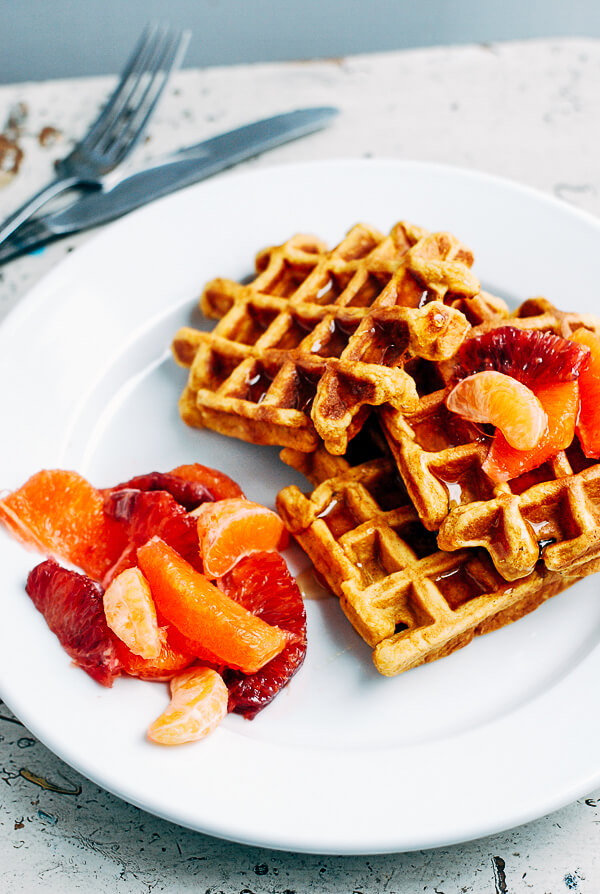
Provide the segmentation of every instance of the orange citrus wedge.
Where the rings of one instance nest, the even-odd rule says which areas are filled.
[[[446,397],[446,404],[449,410],[472,422],[492,424],[501,431],[509,445],[520,450],[531,450],[537,446],[547,427],[547,416],[540,401],[531,389],[513,377],[493,370],[488,370],[473,374],[461,380]]]
[[[228,689],[220,675],[214,669],[204,668],[195,668],[173,678],[171,682],[171,701],[164,713],[150,725],[147,735],[151,741],[165,745],[176,745],[199,740],[205,737],[213,731],[227,714],[228,696]]]
[[[103,495],[77,472],[58,470],[43,470],[30,477],[24,485],[0,500],[0,522],[5,525],[13,536],[25,546],[47,555],[63,559],[79,567],[92,578],[99,580],[120,555],[125,545],[125,537],[117,522],[105,515],[103,507]]]
[[[580,328],[571,336],[572,340],[590,349],[590,359],[588,364],[579,375],[580,399],[580,410],[577,425],[577,432],[584,454],[591,458],[600,458],[600,337],[585,328]]]
[[[147,659],[157,658],[161,651],[161,639],[154,605],[148,583],[137,566],[121,572],[111,583],[103,595],[104,612],[108,626],[133,653]]]
[[[204,571],[209,578],[214,579],[223,575],[232,569],[241,558],[260,551],[266,552],[283,548],[287,540],[287,534],[281,518],[274,512],[259,504],[242,499],[228,499],[213,503],[204,503],[193,512],[198,518],[197,524],[200,552],[203,562]]]
[[[575,432],[575,425],[579,403],[578,382],[572,381],[536,389],[536,394],[547,416],[548,422],[546,431],[535,448],[528,450],[519,450],[510,445],[502,433],[497,430],[482,468],[494,483],[498,483],[510,480],[541,465],[561,450],[566,449],[572,442]]]
[[[224,664],[241,670],[246,673],[253,673],[282,651],[288,642],[288,635],[278,627],[269,625],[224,594],[202,574],[198,572],[175,551],[159,538],[155,537],[137,550],[139,565],[148,582],[157,608],[164,617],[189,639],[197,641]]]

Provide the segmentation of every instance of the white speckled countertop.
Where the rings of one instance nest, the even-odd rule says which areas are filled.
[[[258,117],[305,105],[337,105],[343,112],[331,128],[247,163],[255,166],[332,157],[393,157],[439,161],[490,172],[536,187],[600,216],[600,41],[570,39],[420,50],[308,63],[292,63],[182,71],[176,76],[137,155],[137,160],[192,143]],[[100,790],[52,755],[0,704],[0,891],[112,892],[199,891],[209,894],[302,894],[307,891],[406,894],[479,894],[563,894],[596,894],[600,889],[600,791],[524,827],[462,846],[404,855],[342,858],[287,854],[234,845],[193,833],[153,817]],[[0,132],[14,105],[23,102],[29,110],[20,140],[24,155],[18,175],[0,190],[0,219],[47,179],[53,159],[65,151],[66,142],[82,134],[113,80],[104,78],[0,86]],[[93,234],[66,239],[0,269],[0,320],[44,273]],[[41,146],[38,136],[45,126],[64,133],[63,145]],[[565,719],[577,736],[576,718]]]

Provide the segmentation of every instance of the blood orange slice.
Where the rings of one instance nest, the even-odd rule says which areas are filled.
[[[519,450],[531,450],[538,444],[547,427],[547,416],[540,402],[531,389],[511,376],[492,370],[475,373],[461,380],[446,397],[446,404],[449,410],[472,422],[489,423],[500,429],[508,443]]]
[[[33,475],[23,486],[0,501],[0,520],[18,540],[28,547],[72,563],[95,579],[101,579],[110,566],[115,562],[125,546],[125,537],[118,524],[104,514],[102,493],[76,472],[59,470],[43,470]]]
[[[590,360],[588,366],[583,369],[579,377],[580,397],[580,410],[577,425],[577,433],[585,455],[591,458],[600,458],[600,338],[590,331],[580,327],[572,336],[572,340],[590,349]]]
[[[137,551],[139,565],[150,586],[157,608],[165,618],[187,637],[196,640],[218,658],[220,662],[248,673],[254,673],[286,647],[289,636],[283,631],[266,623],[232,600],[182,558],[176,551],[159,538],[155,537]]]
[[[104,616],[101,587],[87,576],[61,567],[51,558],[33,568],[28,577],[26,589],[36,607],[43,615],[49,627],[58,638],[62,646],[75,663],[101,684],[110,687],[122,670],[116,647],[116,641],[108,627]]]
[[[171,701],[165,712],[151,724],[147,732],[149,740],[164,745],[175,745],[200,740],[215,730],[227,713],[228,690],[220,675],[212,668],[195,668],[173,678],[171,682]]]
[[[214,501],[232,498],[244,497],[244,493],[237,483],[223,472],[202,465],[198,463],[180,465],[172,470],[169,474],[179,477],[189,482],[204,486],[211,494]]]
[[[105,499],[105,509],[108,515],[121,524],[127,540],[127,545],[116,563],[108,572],[103,581],[104,586],[108,586],[113,579],[125,569],[134,566],[137,562],[137,548],[156,535],[169,544],[194,565],[200,567],[196,521],[167,491],[152,491],[146,492],[126,488],[109,492]]]
[[[254,554],[241,560],[234,569],[218,581],[220,587],[225,593],[268,623],[282,628],[293,634],[293,640],[265,666],[254,674],[245,675],[237,671],[225,670],[225,677],[229,690],[229,710],[241,714],[250,719],[270,703],[277,694],[291,679],[303,663],[306,652],[306,615],[302,596],[296,582],[289,572],[285,560],[275,552]]]
[[[275,513],[259,504],[242,499],[228,499],[213,503],[207,503],[196,509],[199,546],[205,573],[211,579],[224,575],[243,557],[259,551],[276,550],[286,545],[287,533],[280,517]]]

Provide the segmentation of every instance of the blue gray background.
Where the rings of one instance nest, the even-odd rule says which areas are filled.
[[[594,0],[409,0],[203,0],[0,0],[0,83],[118,72],[132,44],[147,20],[166,21],[175,26],[191,28],[193,34],[184,67],[278,60],[305,59],[442,44],[454,44],[558,36],[600,37],[600,2]]]

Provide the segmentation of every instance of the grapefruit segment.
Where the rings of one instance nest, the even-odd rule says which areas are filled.
[[[577,433],[585,456],[596,459],[600,458],[600,337],[585,328],[579,328],[571,337],[573,341],[588,348],[590,352],[590,360],[588,366],[583,369],[579,377],[580,397],[580,410],[577,425]]]
[[[204,668],[195,668],[173,678],[171,682],[171,701],[164,713],[150,725],[147,735],[151,741],[165,745],[175,745],[200,740],[212,732],[227,714],[228,690],[222,678],[214,669]]]
[[[203,504],[195,511],[199,545],[205,573],[209,578],[214,579],[227,573],[243,557],[259,551],[276,550],[283,547],[287,540],[287,534],[281,518],[274,512],[259,504],[238,498]]]
[[[544,408],[532,390],[511,376],[492,370],[488,370],[473,374],[461,380],[446,397],[446,404],[449,410],[472,422],[492,424],[502,432],[507,442],[513,447],[520,450],[531,450],[538,444],[546,429],[548,420]]]
[[[155,603],[161,614],[185,636],[197,641],[218,658],[219,662],[249,673],[255,672],[283,650],[288,642],[288,635],[282,630],[266,623],[232,600],[182,558],[177,552],[158,537],[154,537],[136,551],[139,565],[150,586]]]
[[[133,653],[147,659],[154,659],[160,655],[162,643],[154,605],[148,583],[138,568],[132,567],[121,572],[112,582],[105,592],[103,598],[104,611],[108,626],[122,642],[124,642]]]

